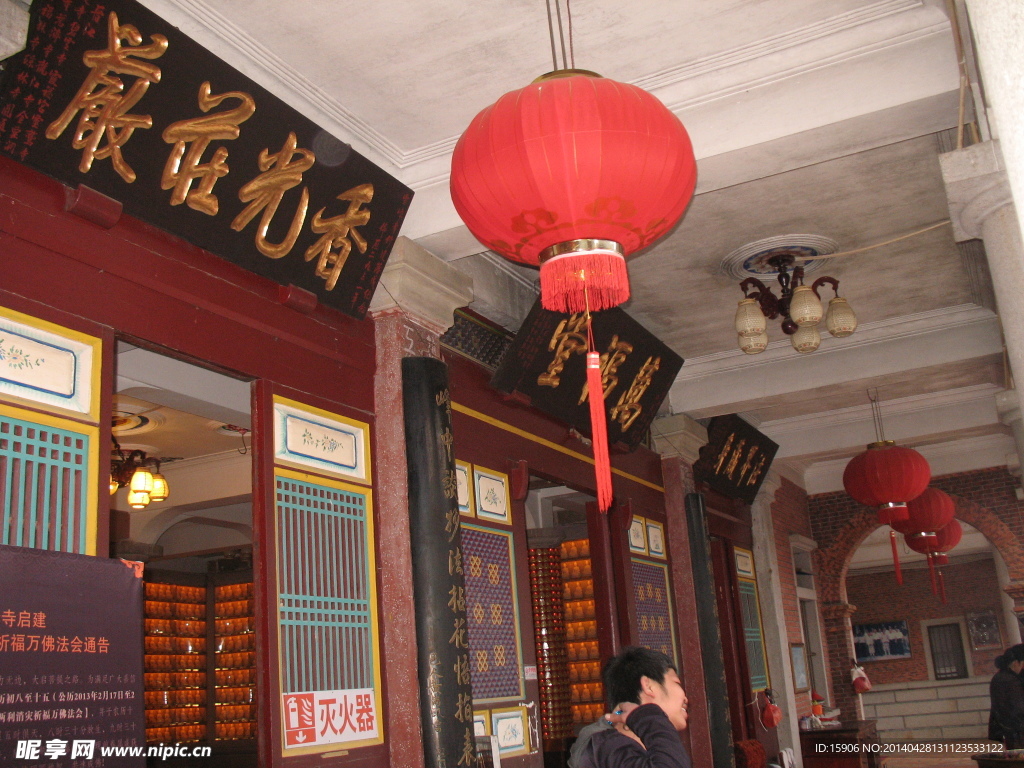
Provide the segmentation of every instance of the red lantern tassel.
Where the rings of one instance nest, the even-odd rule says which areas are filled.
[[[938,581],[942,604],[946,604],[946,594],[944,585],[944,581],[943,574],[940,568],[938,571]]]
[[[892,553],[896,580],[899,585],[903,585],[903,580],[899,558],[897,545],[896,534],[895,530],[890,529],[890,536]]]
[[[935,571],[935,567],[931,553],[926,554],[928,565],[932,591],[933,595],[938,594],[937,584]]]
[[[593,451],[594,455],[598,506],[601,512],[607,512],[610,507],[612,499],[612,485],[606,419],[604,404],[600,357],[599,353],[593,351],[587,353],[587,380],[589,396]]]
[[[606,251],[593,251],[567,254],[553,257],[543,262],[540,269],[542,306],[549,310],[564,313],[598,311],[615,307],[629,299],[630,293],[627,267],[623,256]]]

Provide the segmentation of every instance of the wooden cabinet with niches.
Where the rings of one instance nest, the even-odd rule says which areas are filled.
[[[255,660],[255,628],[251,571],[203,574],[154,571],[146,574],[144,609],[145,631],[144,645],[146,736],[147,744],[204,742],[219,745],[218,753],[233,744],[244,751],[254,748],[256,733]]]
[[[601,666],[589,539],[578,539],[564,542],[561,546],[563,590],[565,606],[566,646],[573,724],[576,729],[597,719],[605,710],[603,685],[601,681]]]

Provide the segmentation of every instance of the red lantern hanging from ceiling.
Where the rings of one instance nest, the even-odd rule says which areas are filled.
[[[955,517],[955,503],[949,495],[937,488],[928,487],[920,495],[908,502],[908,516],[906,520],[894,521],[891,526],[907,538],[908,543],[913,540],[925,548],[934,550],[938,544],[938,532],[948,525]]]
[[[937,543],[937,532],[953,520],[955,513],[955,504],[949,495],[937,488],[928,487],[917,497],[907,503],[908,518],[901,520],[892,520],[890,534],[896,578],[899,584],[903,583],[896,543],[896,532],[902,533],[908,541],[914,540],[924,547],[934,547]]]
[[[471,232],[486,247],[516,262],[540,266],[542,306],[565,313],[611,308],[629,299],[629,283],[624,258],[658,240],[676,224],[690,202],[696,182],[696,168],[691,142],[680,120],[655,97],[635,86],[610,80],[588,71],[568,69],[547,74],[522,89],[504,95],[474,118],[454,149],[450,186],[454,206]]]
[[[961,541],[963,533],[961,525],[956,519],[952,519],[948,524],[936,532],[936,540],[930,544],[922,537],[912,539],[905,536],[906,545],[914,551],[925,554],[928,561],[933,593],[941,592],[942,602],[946,603],[943,578],[940,569],[936,578],[936,567],[948,564],[948,553]]]
[[[962,527],[958,521],[954,519],[948,524],[937,532],[937,541],[933,549],[936,565],[945,565],[949,563],[948,553],[960,543],[963,535]]]
[[[927,488],[931,478],[930,468],[926,459],[915,450],[895,445],[893,441],[883,440],[868,445],[866,451],[851,459],[844,471],[843,482],[846,492],[857,501],[864,505],[876,508],[880,524],[890,524],[894,521],[905,520],[909,515],[906,504],[918,496]]]
[[[630,295],[625,258],[661,238],[677,223],[692,198],[697,176],[691,141],[680,120],[656,98],[640,88],[610,80],[585,70],[565,69],[546,74],[523,89],[507,93],[477,115],[460,138],[453,153],[450,186],[454,207],[473,235],[488,248],[513,261],[540,266],[541,300],[544,309],[566,313],[598,311],[624,303]],[[605,512],[611,504],[612,489],[603,402],[590,397],[598,505]],[[591,342],[588,346],[589,392],[602,392],[599,357]]]

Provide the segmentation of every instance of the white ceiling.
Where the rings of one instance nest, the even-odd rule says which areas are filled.
[[[838,277],[862,325],[849,339],[826,338],[818,352],[802,357],[790,348],[775,324],[768,329],[774,344],[764,354],[749,358],[736,350],[732,318],[741,291],[720,267],[726,255],[754,239],[811,233],[834,239],[841,252],[885,241],[949,217],[938,161],[940,133],[956,126],[959,74],[945,0],[659,0],[629,4],[595,0],[571,4],[575,65],[649,89],[678,115],[690,131],[698,161],[698,193],[682,222],[665,240],[630,260],[633,296],[626,309],[687,359],[669,401],[671,411],[699,418],[736,411],[744,415],[783,445],[776,464],[812,492],[837,489],[844,462],[873,438],[866,389],[878,387],[889,436],[922,449],[943,472],[987,462],[1005,463],[1014,446],[995,404],[1004,382],[1001,338],[982,259],[957,247],[948,226],[865,254],[829,261],[819,273]],[[475,3],[393,0],[347,5],[320,0],[296,4],[267,0],[143,0],[144,4],[412,187],[417,193],[402,232],[445,260],[479,269],[481,247],[460,223],[448,195],[449,154],[475,113],[552,67],[544,0],[480,0]],[[480,294],[477,307],[509,325],[508,296]],[[988,125],[980,112],[982,139]]]

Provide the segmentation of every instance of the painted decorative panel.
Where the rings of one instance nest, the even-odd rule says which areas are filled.
[[[524,696],[520,670],[522,666],[512,536],[510,532],[485,528],[464,523],[462,527],[462,543],[465,572],[472,687],[474,704]]]
[[[98,421],[100,340],[5,308],[0,308],[0,393],[44,406],[88,415],[93,422]]]
[[[655,557],[664,559],[666,557],[664,533],[664,528],[663,524],[648,519],[646,522],[646,531],[648,547],[648,553],[651,557]]]
[[[511,505],[508,486],[508,476],[502,473],[475,466],[473,471],[475,495],[477,514],[479,518],[507,524],[511,524]]]
[[[492,710],[491,714],[492,728],[492,734],[497,740],[501,757],[509,757],[529,753],[530,746],[527,711],[525,707],[508,708]]]
[[[282,692],[282,715],[286,751],[317,744],[342,743],[352,746],[382,742],[374,552],[370,490],[280,469],[276,473],[279,655]]]
[[[638,629],[638,644],[666,654],[677,663],[674,625],[670,595],[668,565],[660,563],[651,563],[635,558],[631,560],[633,582],[636,593],[636,606]]]
[[[309,469],[332,476],[337,476],[363,483],[369,483],[371,476],[368,424],[349,419],[282,398],[274,397],[274,440],[275,462]]]
[[[630,551],[634,553],[643,554],[648,554],[647,535],[646,519],[639,516],[634,516],[630,522],[630,526],[628,532],[628,542]]]
[[[466,462],[456,460],[455,465],[457,485],[457,500],[460,513],[465,516],[470,517],[475,517],[476,515],[473,484],[471,480],[472,476],[472,465]]]
[[[0,544],[95,555],[97,451],[98,429],[70,421],[0,405]]]

